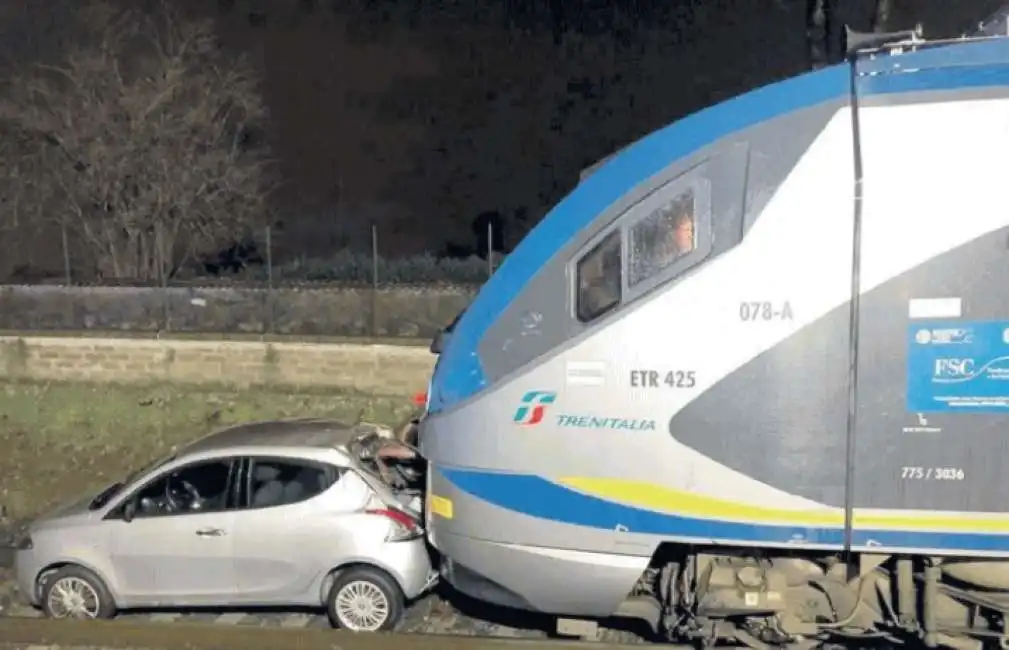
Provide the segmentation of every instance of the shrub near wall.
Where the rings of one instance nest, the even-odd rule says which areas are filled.
[[[374,289],[346,287],[285,287],[272,289],[240,287],[70,287],[46,285],[11,285],[0,287],[0,329],[23,331],[63,330],[208,332],[213,333],[270,332],[280,334],[329,336],[431,338],[457,315],[473,298],[477,288],[464,286],[406,286]]]

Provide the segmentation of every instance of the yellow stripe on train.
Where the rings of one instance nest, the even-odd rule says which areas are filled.
[[[647,482],[606,478],[567,477],[555,480],[562,486],[599,498],[633,507],[704,519],[735,521],[774,525],[794,525],[810,527],[841,528],[844,524],[844,511],[840,508],[824,506],[816,510],[800,510],[753,505],[702,495]],[[857,508],[853,514],[853,527],[861,529],[905,529],[919,531],[959,531],[1001,533],[1009,532],[1009,513],[940,513],[929,511],[887,511]]]

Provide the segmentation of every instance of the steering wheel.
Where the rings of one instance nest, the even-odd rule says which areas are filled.
[[[165,499],[171,511],[176,512],[186,509],[193,510],[199,510],[202,506],[203,501],[197,489],[188,481],[179,479],[176,477],[170,477],[166,484]]]

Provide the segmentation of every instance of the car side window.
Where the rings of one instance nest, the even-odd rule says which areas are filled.
[[[632,287],[666,269],[679,259],[697,249],[696,228],[697,213],[693,188],[688,188],[643,217],[628,229],[629,249],[629,258],[628,286]]]
[[[622,291],[622,243],[620,230],[615,230],[605,237],[579,259],[576,266],[576,315],[579,321],[585,323],[593,321],[619,305]]]
[[[340,472],[337,468],[321,464],[301,461],[294,459],[252,458],[249,467],[247,496],[249,508],[258,509],[291,504],[305,501],[324,492],[334,485],[340,478]]]
[[[165,473],[139,490],[129,501],[134,510],[133,518],[141,518],[224,511],[234,505],[229,498],[229,487],[232,478],[234,459],[216,459],[188,464]]]

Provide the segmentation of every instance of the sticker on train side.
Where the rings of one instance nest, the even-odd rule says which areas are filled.
[[[954,412],[999,413],[1009,412],[1009,321],[977,321],[979,322],[912,323],[907,328],[907,410],[914,412]]]

